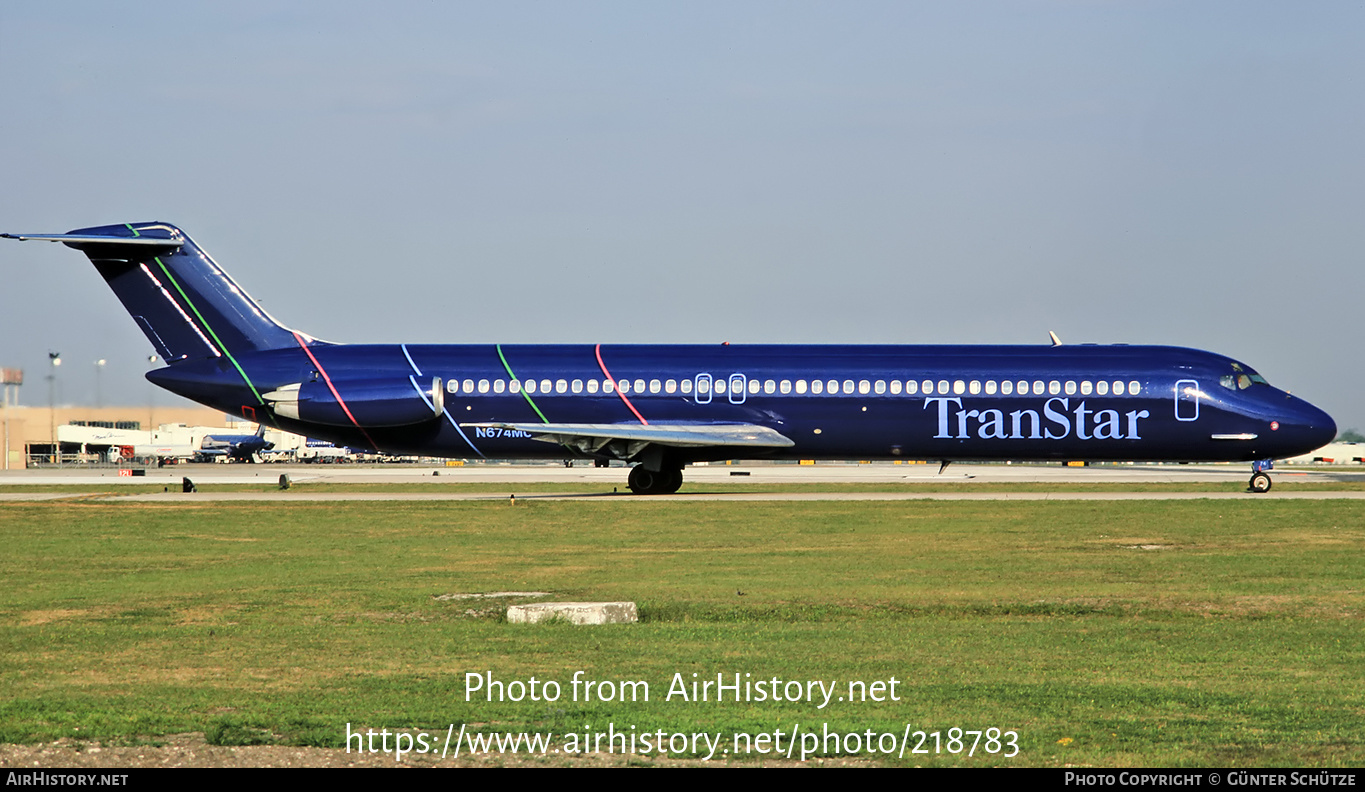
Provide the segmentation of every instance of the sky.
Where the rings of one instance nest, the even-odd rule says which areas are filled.
[[[1221,2],[568,2],[0,3],[0,232],[50,233],[109,223],[167,221],[182,228],[280,321],[317,337],[339,342],[1047,343],[1049,329],[1067,343],[1173,344],[1211,350],[1245,361],[1274,383],[1328,410],[1342,428],[1365,429],[1359,298],[1365,293],[1365,4]],[[0,366],[25,369],[22,404],[48,403],[48,352],[62,353],[52,398],[66,402],[147,404],[148,343],[82,255],[63,246],[0,240]]]

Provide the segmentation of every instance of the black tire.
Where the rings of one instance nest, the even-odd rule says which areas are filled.
[[[682,469],[668,468],[658,472],[652,472],[645,469],[640,464],[631,469],[628,479],[628,485],[634,494],[672,494],[679,490],[683,482]]]
[[[1264,493],[1269,491],[1272,486],[1272,481],[1270,476],[1263,472],[1257,472],[1252,475],[1249,482],[1249,491],[1256,493]]]
[[[661,475],[646,470],[641,464],[631,468],[628,477],[628,486],[634,494],[655,494],[658,483]]]

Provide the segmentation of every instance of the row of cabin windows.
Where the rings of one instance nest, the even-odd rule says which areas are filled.
[[[735,387],[744,387],[748,394],[857,395],[951,395],[1077,395],[1141,395],[1142,387],[1140,381],[1078,381],[1008,380],[999,382],[974,380],[873,381],[867,380],[780,380],[736,379]],[[696,380],[652,379],[619,380],[534,380],[447,380],[447,391],[452,394],[525,393],[562,394],[601,393],[610,394],[617,390],[624,394],[691,394],[694,389],[700,394],[726,394],[732,382],[722,378],[701,377]]]

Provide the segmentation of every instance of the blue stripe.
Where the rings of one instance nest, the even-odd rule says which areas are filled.
[[[422,376],[423,374],[414,361],[407,349],[406,343],[399,346],[407,359],[410,365],[415,371],[417,376]]]
[[[487,458],[469,439],[458,424],[454,420],[447,411],[443,410],[442,413],[464,441],[480,458]],[[422,376],[422,372],[409,353],[405,344],[399,346],[417,376]],[[416,382],[415,376],[410,375],[409,379],[414,388],[425,403],[434,410],[434,406]]]

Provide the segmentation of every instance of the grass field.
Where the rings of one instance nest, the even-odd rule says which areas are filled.
[[[159,736],[203,730],[212,740],[342,746],[346,728],[421,729],[444,736],[450,723],[481,732],[623,730],[733,734],[799,730],[890,733],[996,728],[1018,732],[1019,755],[931,753],[873,757],[891,764],[1357,766],[1365,762],[1361,724],[1365,709],[1365,521],[1354,501],[1289,502],[1249,499],[1245,501],[680,503],[628,501],[145,505],[83,502],[0,504],[0,743],[70,738],[154,742]],[[898,702],[699,702],[664,700],[674,674],[693,675],[805,681],[897,680]],[[642,623],[604,627],[507,624],[501,614],[509,600],[440,599],[441,594],[511,591],[550,591],[554,600],[635,600]],[[558,702],[466,702],[466,672],[488,672],[501,681],[556,680],[564,687]],[[578,670],[590,681],[648,681],[650,702],[572,701],[569,682]]]

